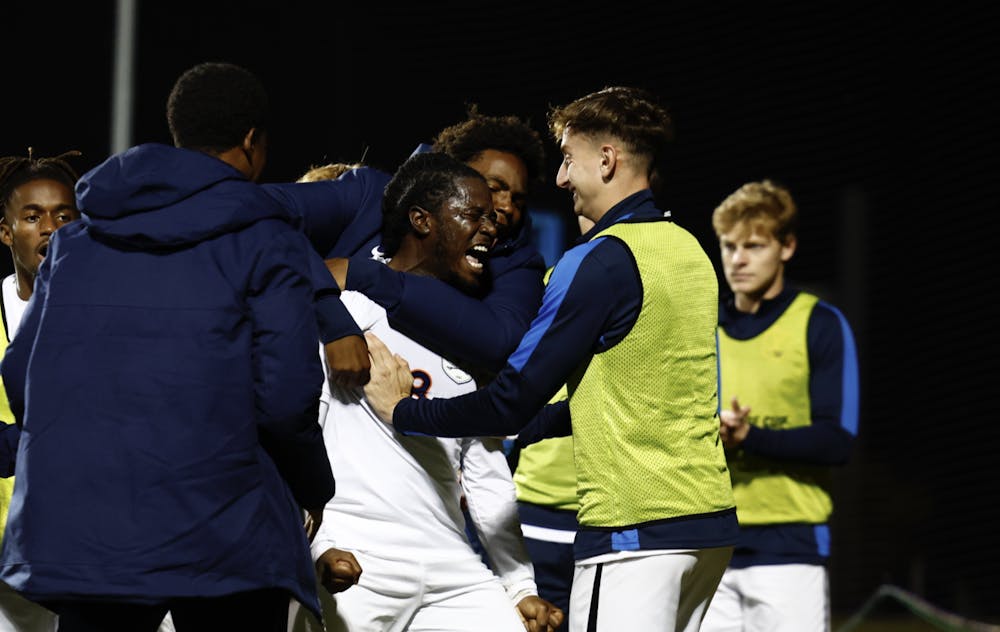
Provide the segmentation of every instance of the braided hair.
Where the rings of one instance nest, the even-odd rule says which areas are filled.
[[[75,150],[62,153],[58,156],[35,158],[33,148],[29,147],[27,156],[14,156],[0,157],[0,201],[4,214],[15,190],[23,184],[41,179],[50,179],[65,184],[72,192],[79,176],[66,159],[73,157],[80,156],[81,152]]]

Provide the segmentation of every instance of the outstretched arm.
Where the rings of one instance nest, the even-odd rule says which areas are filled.
[[[309,239],[314,250],[323,257],[348,256],[354,254],[380,231],[382,218],[381,209],[382,192],[391,175],[376,169],[365,167],[344,174],[340,179],[305,183],[279,183],[262,185],[263,189],[284,208],[300,221],[302,229]]]
[[[641,290],[634,263],[625,246],[615,240],[598,240],[568,251],[557,265],[547,286],[542,306],[528,331],[504,368],[484,387],[470,393],[447,399],[410,400],[400,387],[402,366],[378,339],[369,339],[369,348],[372,353],[372,379],[365,388],[366,399],[382,420],[394,424],[398,432],[428,434],[434,436],[504,436],[518,434],[604,341],[613,341],[618,332],[628,331],[636,320]],[[608,329],[608,323],[614,323],[614,329]]]
[[[515,253],[511,259],[490,261],[496,271],[489,293],[482,299],[472,297],[437,279],[394,271],[381,263],[359,256],[351,259],[346,272],[346,288],[361,291],[386,309],[392,326],[431,349],[465,365],[496,372],[502,368],[528,329],[541,303],[543,292],[544,259],[533,249],[528,252]]]

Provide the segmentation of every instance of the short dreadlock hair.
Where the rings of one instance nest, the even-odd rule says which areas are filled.
[[[67,161],[68,158],[82,155],[79,151],[69,151],[53,157],[36,158],[33,153],[33,149],[29,147],[27,156],[14,156],[0,157],[0,202],[5,216],[12,195],[17,188],[26,183],[41,179],[50,179],[64,184],[72,191],[79,176]]]
[[[408,211],[417,205],[438,217],[446,202],[460,193],[460,181],[465,178],[484,179],[480,173],[452,156],[441,152],[414,153],[399,167],[385,188],[382,204],[383,217],[382,228],[382,253],[388,257],[394,256],[405,236],[412,231]]]

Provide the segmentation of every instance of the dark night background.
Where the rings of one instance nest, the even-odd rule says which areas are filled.
[[[844,311],[856,331],[862,374],[862,417],[853,463],[837,472],[831,585],[834,613],[842,618],[858,610],[881,583],[896,584],[951,612],[979,620],[1000,620],[1000,556],[996,459],[1000,421],[991,393],[997,382],[994,308],[997,230],[996,109],[998,54],[996,15],[959,2],[920,8],[794,2],[684,5],[666,2],[644,8],[624,3],[586,10],[581,3],[442,3],[393,7],[372,1],[353,4],[218,2],[141,3],[136,32],[133,142],[170,142],[164,114],[166,97],[177,75],[199,61],[233,61],[256,71],[269,90],[274,116],[265,181],[293,180],[314,163],[361,160],[390,170],[443,126],[462,120],[468,102],[491,114],[519,113],[543,133],[547,108],[610,84],[633,84],[651,89],[672,109],[677,130],[663,202],[717,260],[709,216],[717,203],[746,180],[770,177],[789,185],[803,215],[799,250],[789,269],[790,282],[816,290]],[[103,0],[69,5],[5,3],[0,29],[4,58],[0,154],[23,154],[29,144],[42,156],[77,148],[85,154],[74,162],[82,174],[109,155],[115,3]],[[548,143],[551,175],[533,210],[569,215],[568,196],[554,186],[558,147]]]

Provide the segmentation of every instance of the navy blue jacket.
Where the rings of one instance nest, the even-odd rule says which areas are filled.
[[[391,325],[429,348],[462,365],[496,372],[501,369],[535,316],[543,294],[544,259],[530,241],[531,230],[530,217],[526,216],[518,234],[494,248],[489,261],[491,291],[480,301],[436,279],[395,271],[370,258],[381,242],[382,202],[384,189],[392,175],[369,166],[349,171],[336,180],[305,183],[263,185],[265,189],[283,206],[304,219],[304,229],[315,249],[326,258],[350,257],[346,289],[361,291],[386,309]]]
[[[323,377],[306,239],[279,205],[231,166],[207,154],[160,145],[143,145],[112,157],[82,177],[76,188],[82,219],[54,233],[20,329],[2,361],[2,376],[22,433],[17,455],[15,492],[0,558],[0,578],[33,600],[101,599],[145,603],[186,596],[209,597],[273,587],[285,589],[318,614],[313,568],[299,507],[322,507],[334,493],[334,482],[316,415]]]

